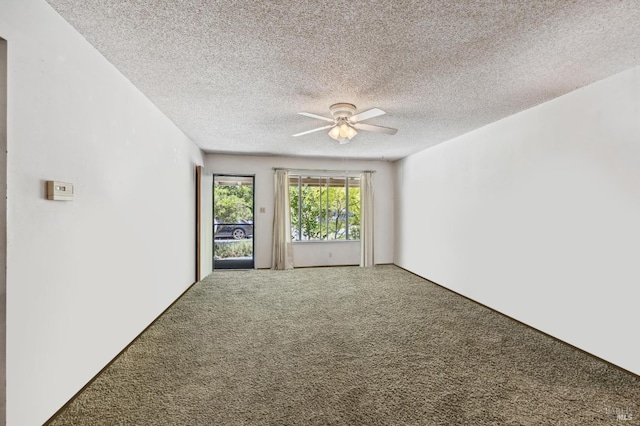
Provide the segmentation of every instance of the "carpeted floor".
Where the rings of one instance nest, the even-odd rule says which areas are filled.
[[[393,266],[379,266],[369,269],[353,267],[297,269],[289,271],[217,271],[188,292],[50,423],[54,425],[539,425],[640,424],[640,379]],[[617,420],[619,414],[633,420]]]

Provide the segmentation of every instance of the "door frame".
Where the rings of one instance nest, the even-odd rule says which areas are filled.
[[[221,261],[217,261],[218,268],[216,265],[216,259],[213,260],[213,270],[220,269],[255,269],[255,252],[256,222],[255,218],[256,214],[255,209],[255,189],[256,175],[252,174],[240,173],[236,174],[232,173],[213,173],[212,188],[211,186],[213,206],[215,207],[215,191],[216,177],[223,176],[233,178],[250,178],[252,182],[252,203],[251,207],[252,211],[252,224],[253,228],[252,243],[252,253],[251,260],[228,261],[221,265]],[[215,220],[210,235],[213,243],[213,255],[215,255],[215,240],[214,236],[215,230]],[[214,210],[213,215],[215,219],[215,212]]]
[[[6,425],[6,353],[7,319],[6,315],[7,309],[7,197],[8,190],[7,178],[8,114],[8,41],[0,37],[0,185],[1,191],[0,200],[0,425]]]

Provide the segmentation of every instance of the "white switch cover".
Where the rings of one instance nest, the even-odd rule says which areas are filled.
[[[266,208],[264,207],[260,207],[260,213],[264,213],[266,212]]]
[[[63,200],[68,201],[73,200],[74,191],[74,187],[72,183],[63,182],[57,181],[47,181],[47,198],[50,200]]]

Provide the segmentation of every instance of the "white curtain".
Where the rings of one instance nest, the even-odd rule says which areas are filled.
[[[293,258],[291,238],[291,227],[289,193],[289,179],[287,170],[276,170],[274,176],[275,189],[274,210],[273,243],[272,269],[278,270],[293,269]]]
[[[360,267],[369,267],[374,266],[374,199],[373,176],[373,172],[367,170],[361,174],[360,184],[361,188],[360,194],[361,198],[361,212],[360,216],[361,226],[361,233],[360,238],[361,244]]]

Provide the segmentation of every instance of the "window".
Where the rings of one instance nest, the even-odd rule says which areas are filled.
[[[290,175],[289,180],[290,190],[292,241],[355,240],[360,239],[360,178],[341,176],[312,176]]]

